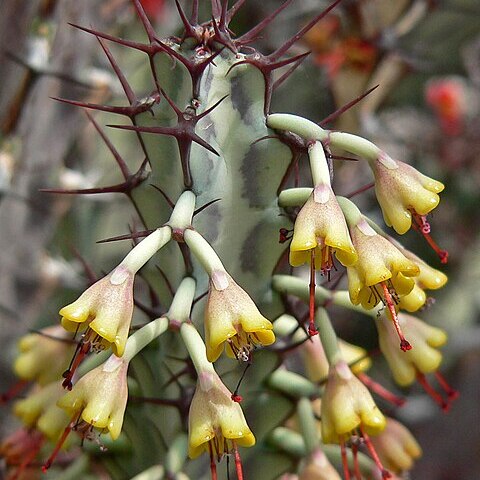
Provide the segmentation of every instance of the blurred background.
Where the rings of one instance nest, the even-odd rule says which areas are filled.
[[[435,295],[435,304],[422,313],[422,318],[449,331],[450,342],[445,349],[444,374],[461,395],[447,415],[440,413],[415,387],[409,392],[410,400],[400,414],[424,447],[424,456],[411,474],[411,479],[452,480],[480,478],[480,331],[479,324],[480,298],[480,7],[479,0],[344,0],[337,12],[330,15],[292,49],[292,54],[310,50],[312,54],[276,92],[271,111],[292,112],[319,122],[375,85],[380,86],[328,127],[359,133],[371,139],[394,156],[446,184],[440,205],[431,216],[432,236],[449,254],[449,262],[444,268],[422,237],[412,230],[401,241],[433,266],[449,274],[449,284]],[[109,270],[124,249],[116,243],[97,245],[96,240],[125,233],[135,214],[126,199],[118,194],[82,197],[52,195],[38,191],[43,188],[83,188],[120,183],[121,177],[105,145],[82,111],[50,99],[60,97],[94,103],[123,104],[121,88],[95,38],[69,26],[68,22],[91,27],[126,38],[143,41],[144,35],[129,0],[1,0],[0,11],[0,393],[14,381],[11,368],[18,338],[30,329],[55,322],[59,306],[71,299],[84,282],[85,258],[99,272]],[[254,45],[264,52],[272,50],[327,5],[319,0],[295,0]],[[112,45],[111,49],[135,90],[149,95],[152,87],[142,55]],[[181,31],[173,0],[142,0],[160,38]],[[369,184],[372,180],[361,162],[339,161],[335,164],[336,193],[346,195]],[[375,350],[377,344],[374,326],[338,312],[337,323],[344,338]],[[247,1],[232,25],[234,32],[244,32],[283,2],[277,0]],[[140,153],[115,130],[107,133],[132,168],[142,160]],[[382,224],[371,189],[354,197],[362,209]],[[8,409],[0,407],[0,435],[9,428]],[[385,369],[378,367],[377,377],[394,389]]]

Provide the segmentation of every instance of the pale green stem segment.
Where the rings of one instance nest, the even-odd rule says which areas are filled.
[[[150,322],[130,336],[127,341],[124,354],[121,358],[126,362],[128,362],[144,348],[167,330],[169,322],[165,315]]]
[[[283,314],[274,321],[273,326],[275,335],[285,337],[293,334],[292,339],[295,342],[300,342],[308,338],[306,332],[301,328],[299,328],[299,324],[295,317],[287,314]]]
[[[157,229],[149,235],[133,248],[113,272],[111,278],[111,282],[114,284],[119,284],[123,282],[125,275],[134,274],[143,267],[148,260],[160,249],[170,241],[171,237],[171,228],[168,226],[164,226]]]
[[[189,229],[184,232],[184,239],[190,250],[200,263],[209,276],[211,277],[215,271],[227,272],[220,259],[214,250],[201,234],[194,230]]]
[[[194,279],[190,277],[185,277],[180,284],[176,291],[170,307],[168,311],[165,315],[169,320],[170,322],[174,322],[179,324],[189,320],[190,315],[195,294],[196,283]]]
[[[297,398],[306,397],[318,397],[319,393],[319,388],[313,383],[304,377],[293,372],[283,369],[277,369],[269,376],[267,382],[270,387],[285,393],[290,396]]]
[[[167,478],[174,478],[177,473],[181,471],[184,465],[187,458],[188,452],[188,437],[186,433],[180,432],[173,441],[170,445],[165,459],[164,464],[166,470]]]
[[[163,480],[164,478],[165,470],[163,466],[159,465],[155,465],[140,473],[131,479],[132,480]]]
[[[212,363],[208,361],[206,354],[206,346],[201,336],[193,324],[189,323],[182,323],[180,330],[180,334],[198,375],[206,372],[215,373],[215,371]]]
[[[78,378],[80,378],[91,370],[92,370],[108,360],[108,359],[112,354],[110,349],[106,349],[94,355],[90,355],[78,366],[77,372]]]
[[[356,225],[364,218],[362,214],[358,208],[353,202],[346,198],[341,196],[336,196],[337,201],[344,215],[346,221],[349,227],[352,227]]]
[[[166,225],[170,226],[174,229],[183,231],[184,230],[191,226],[192,222],[193,215],[195,210],[196,200],[195,194],[191,191],[184,191],[180,196],[177,201],[171,215],[169,220]]]
[[[319,436],[316,425],[317,423],[312,407],[311,401],[307,398],[304,397],[299,400],[297,404],[297,414],[303,439],[305,444],[307,454],[311,454],[315,449],[319,448],[320,444]]]
[[[322,345],[328,362],[330,366],[333,366],[343,359],[339,348],[338,339],[331,322],[328,313],[325,308],[318,308],[316,312],[316,324],[318,328]]]
[[[305,444],[301,434],[284,427],[276,427],[271,433],[268,438],[268,443],[275,447],[277,447],[295,457],[300,458],[304,458],[307,454]],[[372,478],[378,474],[378,470],[374,462],[366,455],[358,451],[357,456],[361,472],[368,478]],[[342,467],[341,451],[338,445],[323,445],[322,443],[321,448],[331,463],[340,470]],[[353,468],[353,458],[349,455],[348,462],[351,468]]]
[[[339,306],[361,313],[374,318],[383,307],[380,305],[373,309],[367,310],[360,306],[353,305],[350,300],[348,291],[330,291],[322,287],[316,286],[315,300],[318,305],[329,301],[333,304]],[[274,275],[272,279],[272,285],[275,291],[281,293],[294,295],[308,303],[310,293],[308,284],[303,279],[286,275]]]
[[[308,188],[293,188],[284,190],[279,194],[278,199],[278,205],[283,208],[288,207],[295,207],[304,205],[314,189],[306,187]]]
[[[317,140],[321,142],[346,151],[364,158],[370,162],[376,161],[382,153],[381,149],[371,142],[359,136],[342,132],[329,131],[322,128],[314,122],[292,114],[272,114],[267,117],[267,124],[270,128],[289,131],[298,135],[307,140]]]
[[[331,184],[330,177],[330,173],[327,161],[323,147],[322,143],[318,141],[312,144],[308,149],[308,153],[313,183],[315,187],[316,186],[322,184],[330,186]]]

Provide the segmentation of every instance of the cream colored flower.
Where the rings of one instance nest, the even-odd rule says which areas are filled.
[[[239,403],[233,401],[231,392],[226,387],[214,371],[200,372],[195,393],[191,403],[189,415],[189,458],[195,458],[205,451],[219,458],[224,454],[232,452],[234,448],[233,443],[239,446],[248,447],[255,445],[255,438],[247,424]]]
[[[117,357],[112,355],[105,363],[90,371],[78,380],[73,389],[60,398],[57,402],[58,406],[65,410],[71,418],[77,415],[87,423],[100,430],[107,429],[112,439],[117,439],[121,432],[128,396],[127,377],[128,363]]]
[[[400,161],[392,159],[384,153],[371,165],[375,178],[375,190],[377,198],[382,210],[384,219],[386,224],[393,227],[397,233],[403,234],[410,229],[412,221],[412,214],[423,216],[427,214],[437,206],[440,200],[438,194],[445,188],[442,183],[424,175],[411,166]]]
[[[225,347],[229,356],[246,361],[250,358],[250,353],[256,345],[271,345],[275,340],[272,323],[261,314],[251,298],[225,271],[215,271],[210,282],[209,293],[205,313],[205,338],[207,350],[207,357],[210,362],[216,361]]]

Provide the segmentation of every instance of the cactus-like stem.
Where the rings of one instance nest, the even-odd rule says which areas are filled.
[[[311,454],[320,444],[316,423],[316,421],[312,407],[311,401],[307,398],[304,397],[299,400],[297,404],[297,409],[296,409],[299,421],[301,433],[304,440],[306,451],[307,454]]]

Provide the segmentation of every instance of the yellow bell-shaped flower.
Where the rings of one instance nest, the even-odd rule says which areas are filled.
[[[197,385],[191,404],[189,414],[189,458],[195,458],[205,451],[213,457],[220,458],[224,455],[234,451],[234,443],[239,446],[248,447],[255,445],[255,438],[247,424],[240,404],[232,400],[232,394],[214,371],[206,371],[199,374]]]
[[[422,450],[420,446],[409,430],[399,422],[391,418],[387,418],[385,430],[377,436],[372,438],[371,440],[379,457],[386,468],[398,474],[405,471],[411,470],[415,460],[419,458],[422,454]]]
[[[127,377],[128,363],[113,355],[105,363],[90,371],[78,380],[72,390],[68,392],[58,400],[57,404],[68,413],[70,418],[77,416],[92,426],[101,430],[107,429],[112,439],[116,440],[121,432],[128,396]]]
[[[62,326],[68,331],[76,332],[88,329],[89,333],[87,337],[93,348],[103,349],[111,346],[114,353],[119,356],[123,355],[130,327],[134,305],[133,290],[134,274],[127,271],[119,273],[118,268],[91,286],[74,302],[62,308],[59,313],[62,317]]]
[[[324,443],[344,443],[358,428],[370,435],[375,435],[381,432],[385,427],[386,419],[376,405],[369,391],[353,373],[343,360],[331,366],[321,405],[321,420],[322,439]]]
[[[351,265],[357,261],[357,254],[350,238],[347,225],[342,211],[330,186],[326,184],[321,184],[316,186],[314,190],[298,214],[295,221],[293,237],[291,242],[289,259],[292,266],[299,266],[310,262],[312,249],[315,249],[315,268],[325,273],[333,268],[333,252],[345,267]],[[338,254],[340,250],[342,254],[340,258]]]
[[[358,262],[347,268],[350,299],[354,305],[360,304],[365,308],[370,309],[376,306],[382,299],[386,305],[389,299],[385,299],[385,288],[387,287],[390,294],[396,298],[410,293],[414,287],[413,277],[419,274],[419,269],[417,265],[406,257],[390,242],[382,236],[377,234],[368,224],[363,217],[356,225],[350,227],[351,238],[358,254]]]
[[[63,372],[68,365],[68,362],[73,353],[75,347],[71,342],[71,335],[58,325],[42,329],[39,333],[30,333],[24,336],[19,340],[18,347],[20,352],[14,363],[14,371],[21,379],[36,382],[42,385],[46,385],[60,378]],[[51,359],[55,359],[54,363]]]
[[[412,215],[425,216],[438,205],[440,199],[438,194],[445,188],[442,183],[422,174],[410,165],[391,158],[383,153],[377,160],[370,163],[375,177],[375,190],[378,201],[381,207],[385,223],[394,228],[397,233],[403,234],[410,229],[412,222]]]
[[[36,385],[30,394],[24,399],[17,401],[14,406],[14,412],[22,421],[28,427],[35,428],[44,434],[50,440],[55,442],[68,424],[70,419],[66,413],[56,405],[57,400],[63,395],[64,391],[59,381],[56,381],[40,388]]]
[[[209,291],[205,313],[205,332],[207,352],[207,357],[210,362],[216,361],[222,352],[226,343],[226,351],[229,356],[245,361],[249,360],[251,352],[256,345],[271,345],[275,340],[272,323],[264,317],[248,294],[224,271],[214,271],[210,281]]]
[[[447,342],[447,335],[443,330],[429,325],[417,318],[401,312],[398,316],[398,321],[413,347],[410,351],[403,352],[398,350],[396,340],[396,334],[389,320],[383,314],[376,318],[380,348],[386,359],[395,380],[400,386],[408,386],[416,380],[417,372],[424,374],[436,371],[440,366],[442,359],[442,355],[438,349]]]

